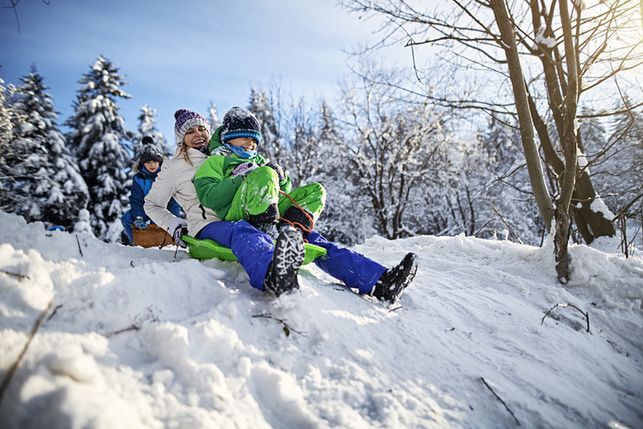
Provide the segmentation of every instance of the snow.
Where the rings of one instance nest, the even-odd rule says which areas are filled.
[[[536,44],[545,46],[549,49],[551,49],[556,46],[556,41],[555,37],[544,37],[544,34],[546,29],[542,26],[538,31],[535,40]]]
[[[384,427],[515,427],[515,420],[482,381],[507,403],[522,427],[642,427],[643,361],[643,258],[603,252],[581,245],[571,245],[573,279],[563,288],[556,280],[551,241],[541,248],[463,236],[449,237],[423,236],[393,241],[374,236],[356,249],[388,266],[397,263],[408,250],[419,254],[419,274],[398,305],[391,308],[346,290],[312,265],[301,270],[301,291],[275,299],[251,288],[241,267],[234,262],[192,260],[183,250],[133,248],[101,242],[88,235],[54,231],[46,233],[41,223],[26,224],[22,218],[0,212],[0,365],[3,377],[22,349],[37,317],[52,304],[0,403],[0,421],[3,428],[54,427],[146,427],[361,428]],[[554,309],[541,323],[546,310],[567,302],[589,313],[591,333],[585,332],[586,319],[571,307]]]

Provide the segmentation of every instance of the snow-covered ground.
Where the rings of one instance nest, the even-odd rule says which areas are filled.
[[[396,264],[408,250],[419,254],[419,273],[398,306],[391,308],[361,297],[341,287],[313,265],[301,270],[301,292],[275,299],[251,289],[241,268],[233,262],[191,260],[185,251],[130,248],[64,232],[45,233],[42,224],[25,224],[21,217],[0,213],[0,365],[2,379],[19,355],[38,316],[52,303],[0,402],[0,427],[7,428],[163,428],[239,428],[508,427],[547,428],[643,427],[643,258],[604,253],[585,246],[572,246],[573,281],[563,288],[554,277],[552,249],[464,237],[421,237],[392,241],[374,237],[356,249],[387,265]],[[588,312],[591,333],[586,332],[586,317],[573,307],[557,308],[541,323],[547,309],[566,302]]]

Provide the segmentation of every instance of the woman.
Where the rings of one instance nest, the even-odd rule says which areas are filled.
[[[270,237],[244,221],[238,222],[222,222],[214,211],[200,205],[192,180],[198,167],[206,160],[208,151],[209,129],[208,122],[198,113],[182,109],[175,113],[175,131],[177,150],[173,159],[165,162],[152,188],[145,198],[145,211],[154,222],[173,236],[174,241],[183,247],[188,247],[181,239],[182,235],[187,234],[203,239],[214,239],[221,244],[230,248],[251,278],[251,284],[259,289],[272,291],[277,296],[283,291],[277,286],[296,283],[297,272],[303,261],[304,244],[301,235],[293,228],[282,230],[274,244]],[[186,220],[182,219],[172,214],[166,207],[171,198],[175,199],[186,212]],[[235,226],[227,229],[223,235],[219,226]],[[211,234],[215,228],[218,232],[216,237]]]
[[[144,210],[147,215],[160,227],[172,235],[176,243],[186,247],[185,243],[180,240],[181,235],[188,233],[194,236],[204,227],[210,223],[219,220],[218,216],[211,210],[204,208],[199,204],[192,180],[196,170],[207,158],[207,146],[209,138],[209,123],[198,113],[183,109],[175,112],[175,132],[177,148],[174,158],[164,162],[158,175],[151,189],[145,198]],[[186,219],[182,219],[165,208],[172,197],[185,211]]]

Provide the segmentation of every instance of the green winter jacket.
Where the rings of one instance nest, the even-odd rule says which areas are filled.
[[[197,170],[193,180],[198,199],[204,207],[212,209],[221,219],[225,218],[230,208],[235,195],[244,180],[243,176],[233,176],[232,172],[238,165],[248,162],[252,162],[261,166],[266,164],[266,160],[260,155],[247,159],[241,158],[227,150],[220,140],[221,126],[213,134],[209,143],[210,156]],[[292,185],[291,178],[287,174],[284,179],[279,183],[281,190],[287,193],[291,191]]]

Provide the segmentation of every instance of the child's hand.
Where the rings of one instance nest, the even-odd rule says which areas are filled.
[[[233,177],[234,176],[244,176],[246,175],[258,167],[258,165],[252,162],[246,162],[241,164],[240,163],[237,167],[236,166],[232,172]]]
[[[285,173],[282,167],[276,163],[271,161],[272,162],[268,162],[265,166],[272,168],[277,174],[280,182],[284,180],[285,176]]]
[[[144,221],[142,217],[136,217],[133,222],[134,227],[139,230],[146,229],[147,225],[145,221]]]

